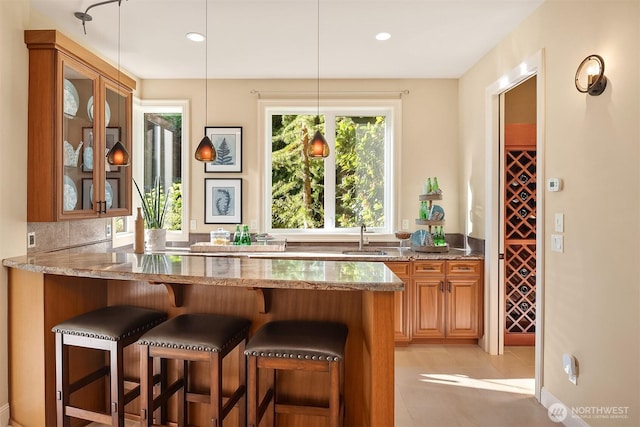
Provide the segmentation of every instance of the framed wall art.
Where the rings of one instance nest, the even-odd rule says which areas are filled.
[[[216,151],[217,159],[213,162],[205,162],[205,172],[242,172],[242,127],[217,127],[205,127],[205,135],[210,137]]]
[[[205,178],[205,218],[204,222],[207,224],[218,224],[222,223],[239,224],[242,222],[242,179],[227,179]]]

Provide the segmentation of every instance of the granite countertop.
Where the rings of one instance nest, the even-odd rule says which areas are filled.
[[[384,263],[359,260],[342,255],[339,260],[321,259],[317,256],[313,259],[290,257],[267,258],[253,253],[251,257],[243,256],[207,256],[183,253],[169,253],[137,254],[123,252],[111,253],[80,253],[58,252],[16,257],[3,260],[3,265],[7,267],[48,274],[121,280],[131,280],[177,284],[186,284],[259,288],[270,288],[335,290],[404,291],[404,284]]]

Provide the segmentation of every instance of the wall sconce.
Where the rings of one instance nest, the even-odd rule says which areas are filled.
[[[597,96],[603,93],[607,84],[607,79],[604,73],[605,66],[603,58],[598,55],[589,55],[581,62],[576,72],[575,79],[575,84],[578,91],[582,93],[587,93],[593,96]]]

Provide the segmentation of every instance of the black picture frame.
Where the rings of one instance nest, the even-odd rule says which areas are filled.
[[[219,178],[205,178],[205,204],[204,220],[205,224],[238,224],[242,223],[242,179],[238,178],[231,178],[227,179]]]
[[[215,162],[206,162],[204,166],[206,173],[214,173],[218,172],[229,173],[242,173],[242,126],[207,126],[204,131],[206,136],[209,136],[216,150],[217,158]]]

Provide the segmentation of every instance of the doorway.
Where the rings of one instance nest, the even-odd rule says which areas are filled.
[[[505,161],[499,156],[505,151],[501,149],[504,139],[504,118],[500,100],[501,95],[536,75],[536,118],[535,122],[536,158],[535,166],[536,214],[530,218],[535,224],[535,238],[536,246],[535,269],[535,312],[535,397],[540,400],[542,386],[544,319],[544,178],[544,50],[540,50],[488,86],[485,91],[486,109],[486,168],[485,227],[486,231],[485,250],[485,335],[480,342],[485,351],[496,355],[504,353],[505,318],[505,301],[504,254],[504,194],[502,182],[504,177],[501,165]]]
[[[536,296],[536,258],[537,178],[536,107],[536,87],[537,77],[533,76],[500,95],[503,124],[503,137],[501,161],[502,176],[501,185],[501,203],[502,221],[501,232],[504,286],[504,346],[533,346],[535,342]]]

